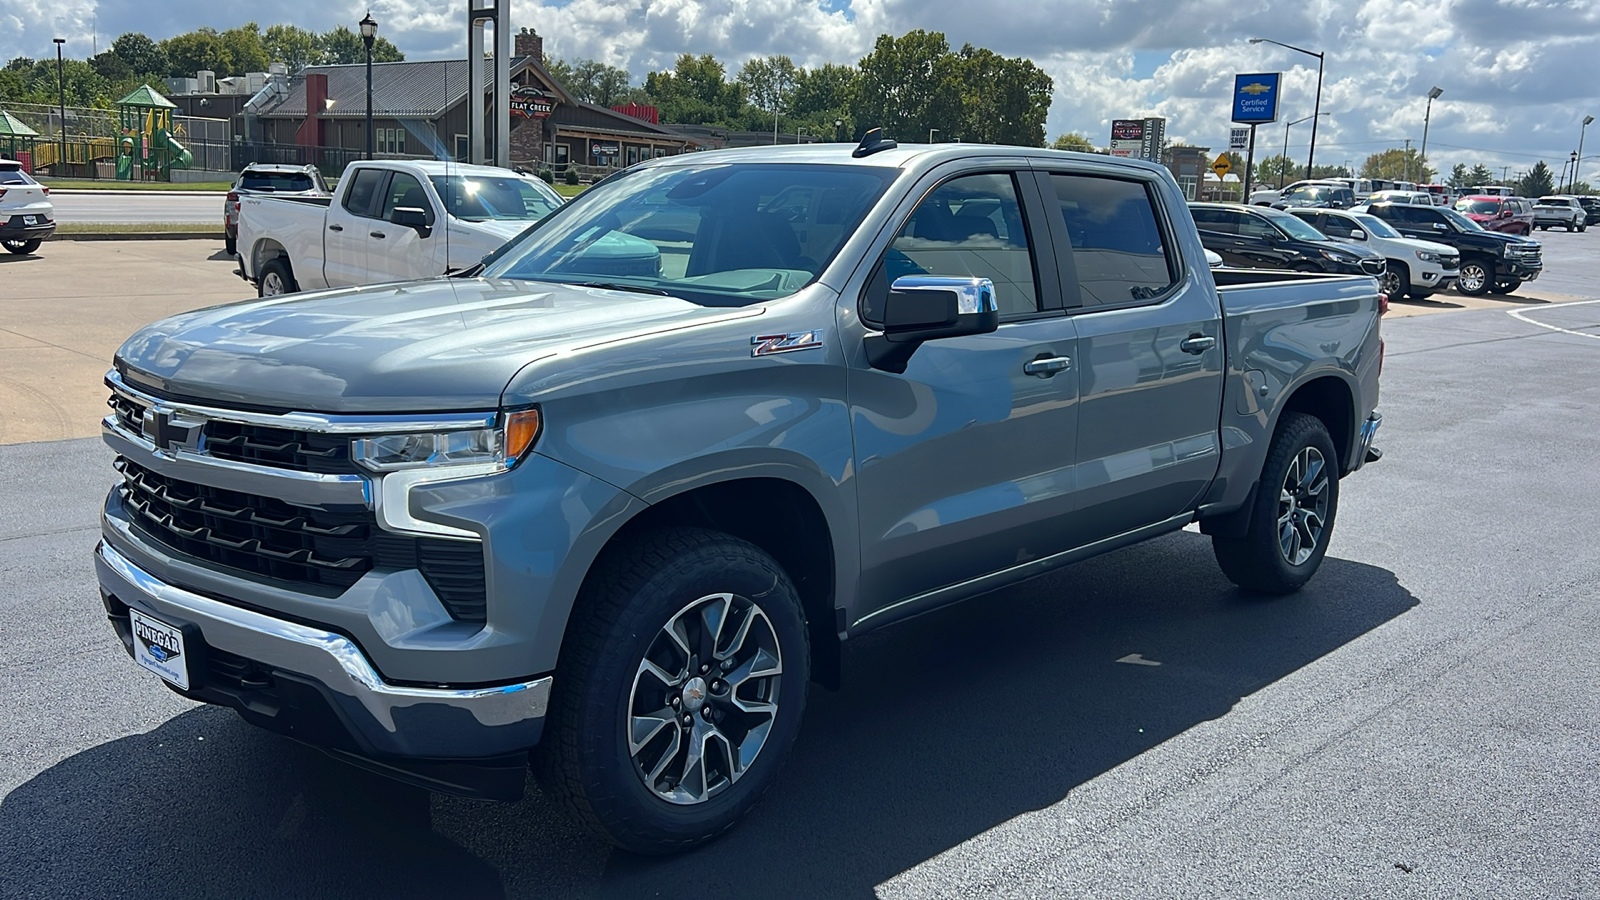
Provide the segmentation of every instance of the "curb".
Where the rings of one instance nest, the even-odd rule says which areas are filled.
[[[109,241],[128,240],[133,241],[156,240],[223,240],[224,236],[221,232],[198,231],[186,232],[111,232],[56,234],[52,240],[87,241]]]

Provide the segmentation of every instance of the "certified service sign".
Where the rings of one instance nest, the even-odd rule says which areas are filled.
[[[1278,101],[1281,73],[1236,74],[1233,99],[1232,122],[1244,124],[1263,124],[1277,121],[1278,115]]]

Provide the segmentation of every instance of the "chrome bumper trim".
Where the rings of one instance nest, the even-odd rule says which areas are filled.
[[[550,676],[507,686],[470,689],[442,689],[399,687],[385,683],[353,642],[338,634],[282,620],[207,598],[165,583],[133,563],[104,541],[96,549],[97,561],[127,589],[119,594],[114,583],[110,586],[119,599],[159,617],[164,613],[187,620],[199,628],[206,644],[266,665],[312,678],[336,693],[352,699],[369,713],[373,722],[390,734],[396,733],[395,710],[415,707],[434,707],[467,711],[479,725],[494,727],[522,724],[546,715],[552,680]]]
[[[1383,453],[1372,446],[1377,432],[1383,421],[1382,414],[1374,410],[1366,420],[1361,429],[1357,446],[1350,472],[1358,470],[1368,462],[1380,459]]]

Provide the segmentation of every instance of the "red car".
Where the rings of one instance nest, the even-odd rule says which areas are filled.
[[[1456,211],[1462,213],[1486,230],[1527,236],[1534,228],[1533,203],[1525,198],[1482,195],[1469,195],[1458,200],[1454,207]]]

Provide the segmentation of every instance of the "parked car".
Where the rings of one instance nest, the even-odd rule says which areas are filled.
[[[1280,189],[1270,188],[1265,188],[1252,191],[1249,198],[1249,205],[1266,206],[1272,206],[1280,201],[1285,194],[1305,185],[1315,183],[1310,180],[1300,180],[1290,183]]]
[[[994,589],[1199,522],[1225,575],[1254,593],[1287,594],[1313,577],[1329,545],[1346,476],[1377,458],[1381,298],[1374,279],[1210,270],[1173,175],[1155,164],[1022,148],[951,144],[900,148],[871,134],[863,144],[729,150],[653,159],[609,177],[464,275],[190,311],[139,330],[115,355],[105,438],[118,458],[94,556],[109,628],[137,663],[184,697],[237,709],[247,720],[428,788],[508,800],[523,792],[529,758],[551,797],[604,839],[638,852],[678,852],[726,832],[772,784],[799,730],[809,682],[839,679],[842,642],[970,596],[1003,606]],[[611,265],[609,234],[656,246],[664,265],[593,282],[592,267]],[[659,226],[659,214],[695,223],[689,232]],[[903,760],[876,760],[891,782]]]
[[[353,163],[346,169],[332,198],[279,197],[275,194],[248,194],[241,200],[239,242],[242,277],[256,285],[260,296],[429,277],[467,268],[561,206],[565,200],[542,180],[499,168],[430,161],[379,160]],[[611,253],[607,267],[594,275],[647,273],[660,264],[660,253],[646,241],[612,237],[602,248]]]
[[[1375,189],[1372,180],[1364,178],[1344,177],[1336,177],[1327,180],[1340,183],[1350,187],[1358,203],[1366,202]]]
[[[1384,256],[1362,246],[1336,242],[1295,216],[1283,211],[1227,204],[1191,203],[1189,207],[1204,246],[1222,256],[1225,266],[1243,268],[1268,268],[1381,277],[1385,272]]]
[[[276,196],[289,196],[302,198],[315,197],[325,198],[331,196],[331,192],[319,169],[312,165],[289,165],[253,163],[245,167],[226,196],[224,212],[225,238],[225,252],[230,255],[236,254],[238,227],[238,216],[242,196],[254,193],[270,193]]]
[[[1587,220],[1586,213],[1576,197],[1564,195],[1550,195],[1539,198],[1533,209],[1535,225],[1542,230],[1547,230],[1553,226],[1559,226],[1570,232],[1576,231],[1581,232],[1586,229]]]
[[[1580,204],[1584,209],[1586,217],[1586,224],[1593,223],[1600,223],[1600,196],[1585,195],[1577,198]]]
[[[0,158],[0,245],[13,254],[32,254],[56,231],[53,205],[49,199],[49,188],[38,183],[26,172],[19,161]]]
[[[1346,209],[1358,205],[1353,191],[1348,185],[1338,182],[1312,182],[1300,185],[1284,193],[1278,201],[1271,204],[1274,208],[1287,209],[1300,207]]]
[[[1383,190],[1372,193],[1367,200],[1368,205],[1379,203],[1401,203],[1424,206],[1435,206],[1433,196],[1427,192],[1404,190]]]
[[[1419,185],[1417,189],[1430,195],[1435,206],[1453,206],[1454,192],[1448,185],[1431,183]]]
[[[1526,282],[1536,279],[1542,271],[1542,246],[1529,238],[1487,231],[1465,215],[1451,209],[1395,203],[1376,203],[1364,210],[1385,221],[1404,236],[1450,245],[1457,249],[1462,258],[1455,288],[1463,294],[1478,296],[1486,293],[1509,294]]]
[[[1525,198],[1489,195],[1471,195],[1460,198],[1454,206],[1455,210],[1468,217],[1486,230],[1526,236],[1531,234],[1534,227],[1533,203]]]
[[[1380,281],[1384,294],[1393,301],[1408,296],[1421,301],[1453,285],[1459,270],[1459,253],[1453,246],[1427,241],[1405,238],[1382,220],[1369,214],[1330,210],[1296,209],[1291,212],[1333,240],[1362,245],[1385,256],[1386,270]]]

